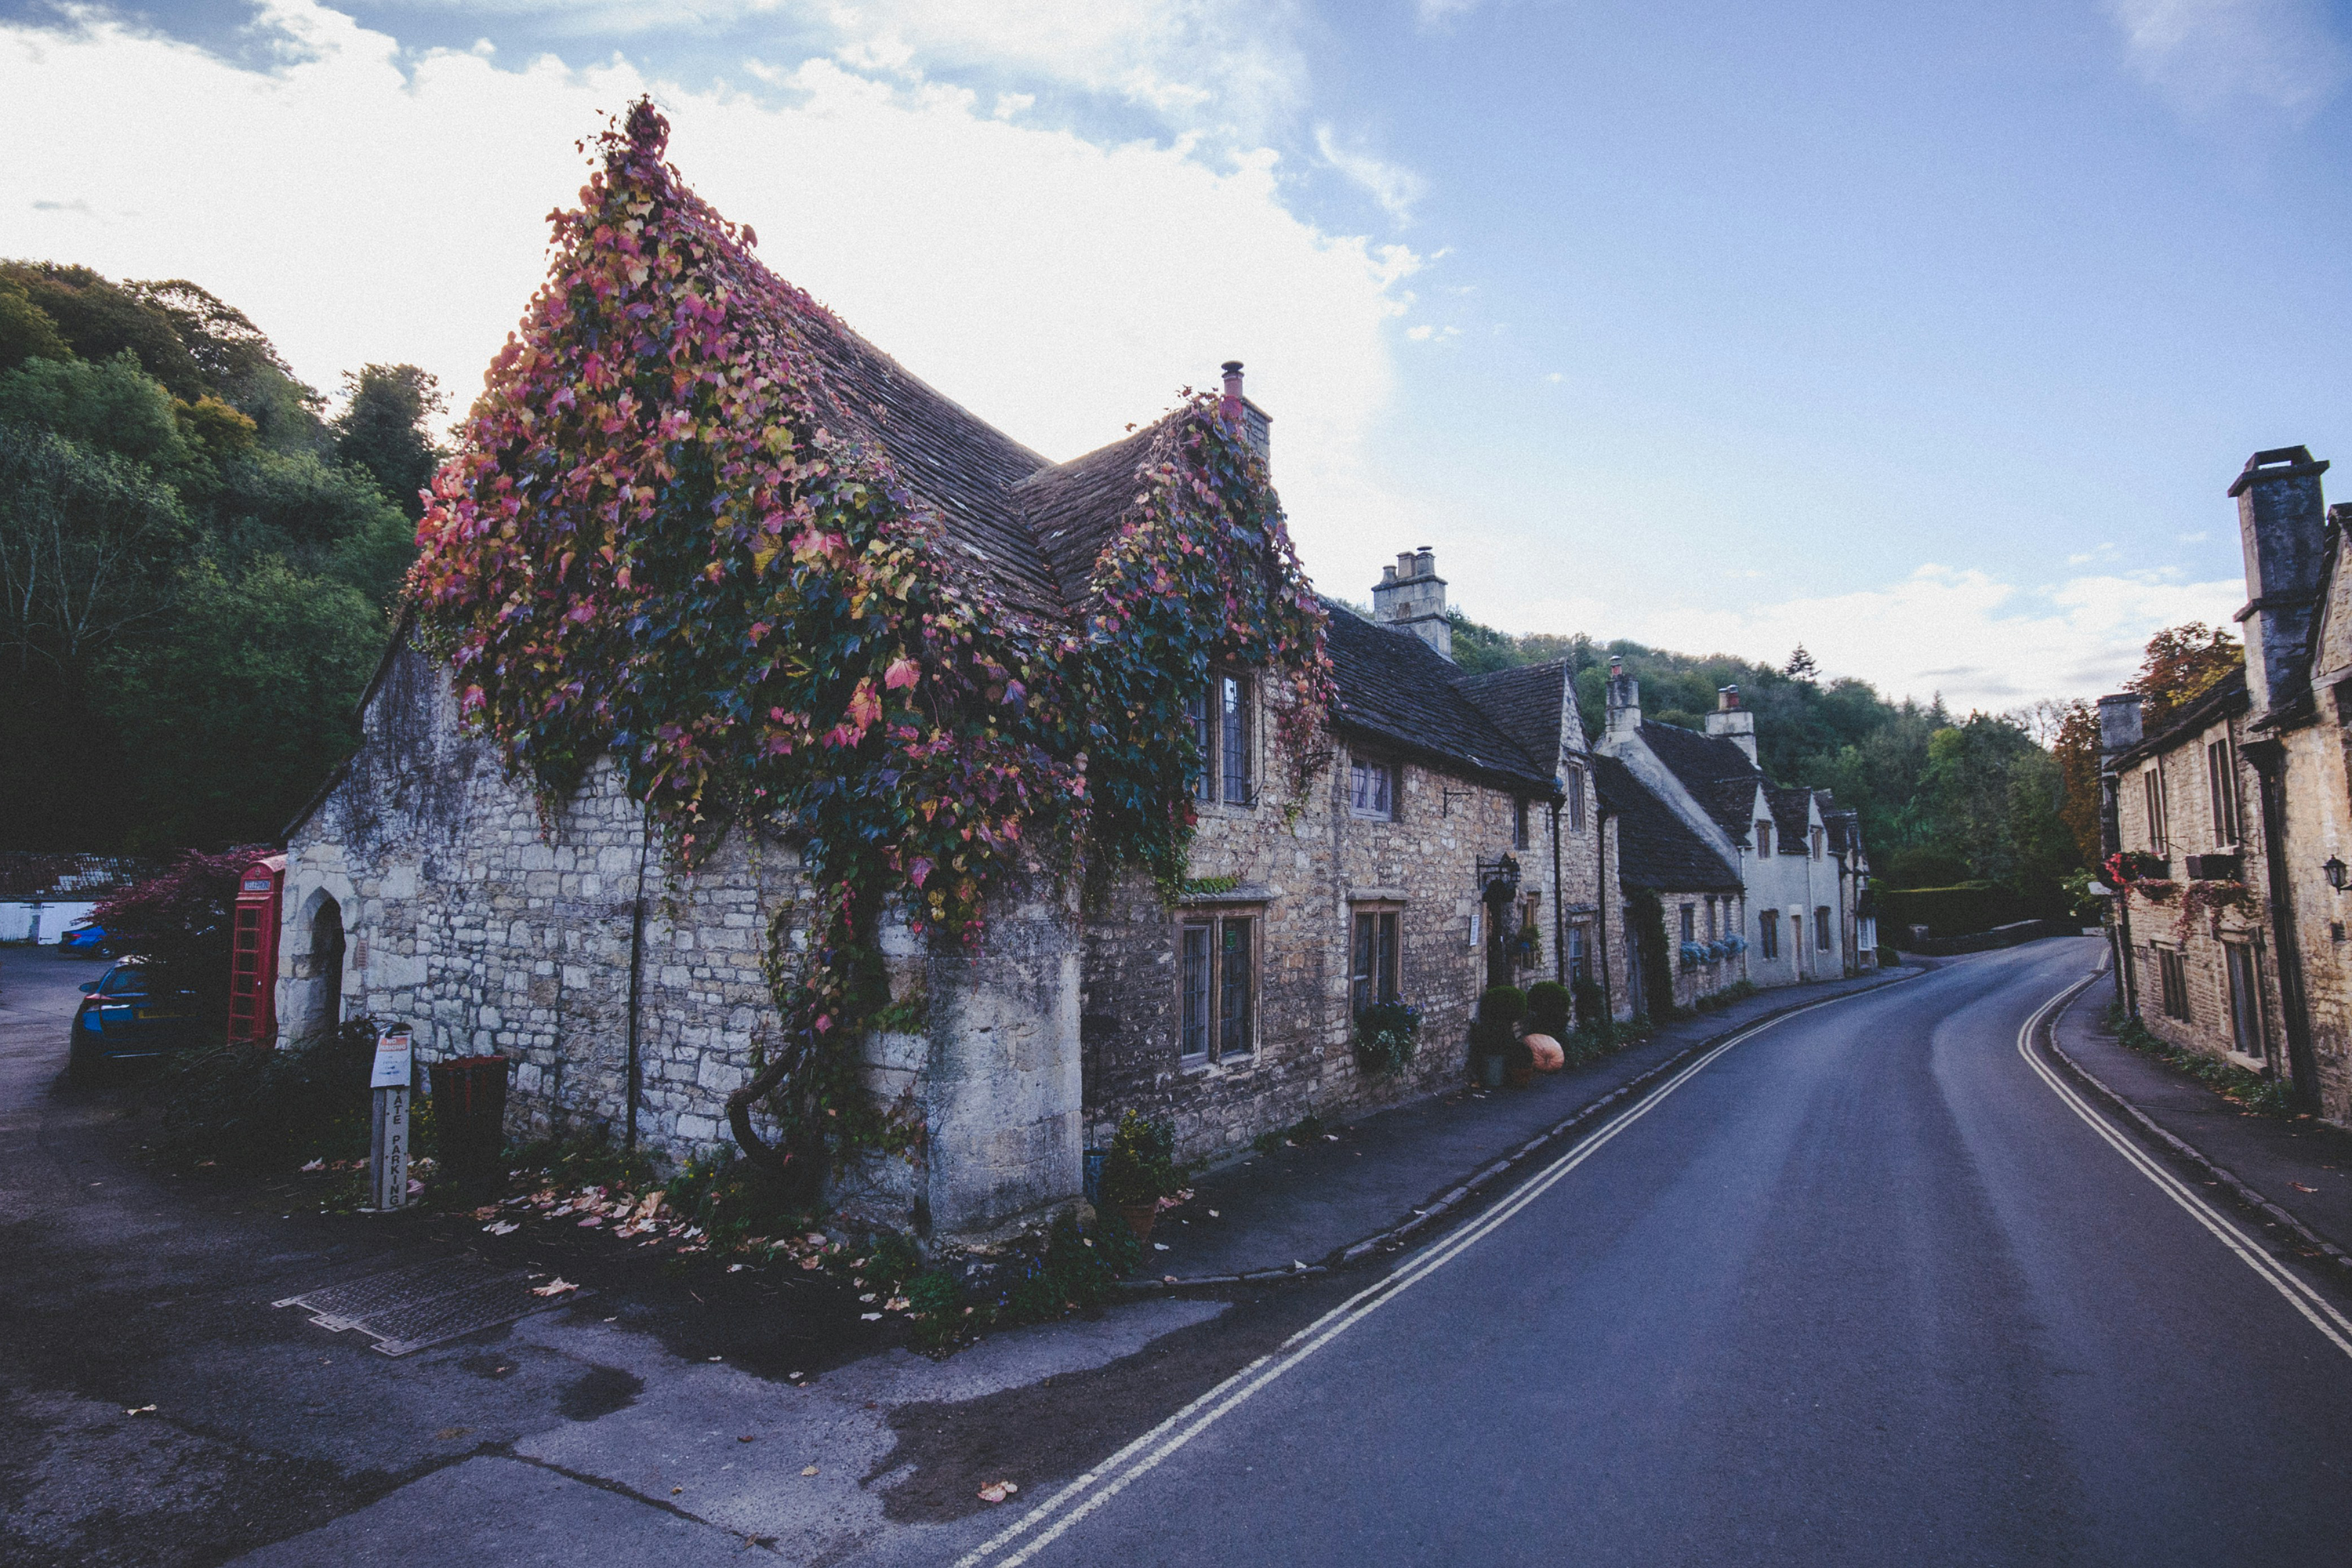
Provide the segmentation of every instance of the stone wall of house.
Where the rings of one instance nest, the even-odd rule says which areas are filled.
[[[2352,893],[2338,892],[2327,880],[2324,868],[2330,858],[2352,864],[2352,764],[2347,764],[2352,736],[2338,696],[2323,692],[2315,721],[2284,736],[2285,854],[2322,1116],[2339,1123],[2352,1123],[2352,942],[2347,942],[2347,924],[2352,924]]]
[[[2149,1031],[2171,1045],[2284,1072],[2288,1068],[2277,942],[2267,914],[2268,878],[2256,774],[2240,760],[2235,766],[2242,834],[2232,846],[2215,819],[2208,771],[2207,746],[2226,739],[2235,759],[2245,736],[2242,717],[2223,719],[2119,773],[2116,797],[2118,841],[2126,849],[2155,853],[2158,841],[2150,823],[2145,778],[2160,772],[2165,803],[2164,848],[2169,858],[2170,880],[2184,888],[2189,880],[2186,857],[2236,848],[2241,879],[2256,898],[2255,909],[2225,912],[2217,929],[2210,915],[2183,920],[2181,902],[2159,903],[2134,891],[2125,894],[2130,925],[2134,990],[2140,1016]],[[2238,1053],[2228,974],[2227,943],[2243,944],[2252,952],[2260,978],[2261,1036],[2265,1048],[2258,1057]],[[2165,1010],[2161,954],[2179,954],[2189,1016],[2182,1018]]]
[[[326,1023],[326,1009],[411,1026],[421,1060],[497,1052],[513,1059],[509,1130],[517,1136],[627,1127],[632,969],[641,1079],[637,1134],[650,1152],[675,1163],[729,1145],[724,1100],[751,1074],[755,1047],[775,1018],[763,967],[773,917],[808,903],[799,857],[787,846],[735,832],[690,873],[667,857],[609,761],[599,761],[577,792],[544,819],[532,795],[507,777],[495,747],[459,731],[446,671],[405,647],[395,653],[363,717],[363,742],[353,762],[289,840],[279,986],[281,1034],[296,1037]],[[982,952],[941,952],[898,926],[883,935],[895,1000],[923,1002],[919,1032],[878,1035],[864,1046],[868,1089],[924,1119],[924,1160],[867,1162],[837,1194],[895,1222],[960,1235],[990,1231],[1075,1194],[1078,1176],[1077,947],[1072,900],[1028,888],[1003,901]],[[336,923],[344,934],[339,987],[321,973]],[[788,948],[803,949],[806,933],[787,925]]]
[[[1542,802],[1531,808],[1529,847],[1514,851],[1514,795],[1404,763],[1395,821],[1358,818],[1349,811],[1349,748],[1339,743],[1286,822],[1287,765],[1277,765],[1256,807],[1204,806],[1191,860],[1194,882],[1232,888],[1186,896],[1171,910],[1145,879],[1129,875],[1091,896],[1087,910],[1083,1026],[1089,1136],[1099,1144],[1127,1108],[1173,1119],[1182,1160],[1215,1159],[1307,1115],[1344,1119],[1461,1080],[1466,1067],[1468,1024],[1486,975],[1483,933],[1474,940],[1480,860],[1517,853],[1526,892],[1539,898],[1538,929],[1550,931],[1549,825]],[[1244,1056],[1192,1063],[1181,1059],[1178,942],[1182,924],[1226,913],[1255,918],[1259,979],[1255,1049]],[[1364,1073],[1354,1052],[1349,979],[1353,914],[1366,904],[1400,909],[1400,991],[1423,1011],[1420,1048],[1410,1068],[1394,1076]],[[1518,971],[1521,985],[1552,973],[1549,937],[1536,966]]]

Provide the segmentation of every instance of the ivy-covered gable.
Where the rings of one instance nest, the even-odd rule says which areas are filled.
[[[730,827],[776,832],[798,844],[818,899],[814,910],[777,911],[770,946],[781,1041],[763,1071],[730,1101],[737,1140],[762,1153],[748,1110],[764,1097],[787,1131],[784,1159],[815,1166],[865,1132],[845,1045],[883,1004],[878,926],[894,909],[920,929],[977,942],[992,897],[1022,877],[1089,864],[1141,866],[1167,888],[1182,879],[1194,812],[1185,782],[1200,759],[1182,708],[1213,666],[1264,669],[1294,756],[1309,758],[1331,694],[1323,619],[1238,406],[1192,395],[1139,437],[1057,469],[940,395],[757,260],[751,236],[715,213],[665,163],[667,123],[645,101],[600,142],[601,161],[574,209],[554,213],[551,275],[491,367],[453,458],[436,478],[409,589],[420,629],[453,667],[465,714],[551,802],[565,797],[604,753],[689,863]],[[1032,512],[1070,543],[1041,546]]]

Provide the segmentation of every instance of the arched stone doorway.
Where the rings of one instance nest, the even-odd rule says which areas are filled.
[[[334,1029],[342,1022],[346,937],[341,904],[331,893],[318,892],[305,929],[306,948],[294,963],[295,994],[290,1019],[294,1039],[313,1037]]]

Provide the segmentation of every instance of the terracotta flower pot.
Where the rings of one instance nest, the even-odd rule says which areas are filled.
[[[1508,1086],[1515,1089],[1525,1089],[1531,1086],[1535,1069],[1532,1063],[1514,1063],[1507,1067],[1506,1075]]]
[[[1116,1205],[1116,1209],[1139,1240],[1148,1241],[1156,1220],[1158,1207],[1156,1202],[1139,1205]]]

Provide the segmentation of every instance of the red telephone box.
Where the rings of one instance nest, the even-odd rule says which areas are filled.
[[[282,890],[287,858],[283,854],[255,858],[243,871],[233,915],[228,1036],[229,1041],[268,1046],[274,1039],[276,1029],[274,997],[277,976]]]

